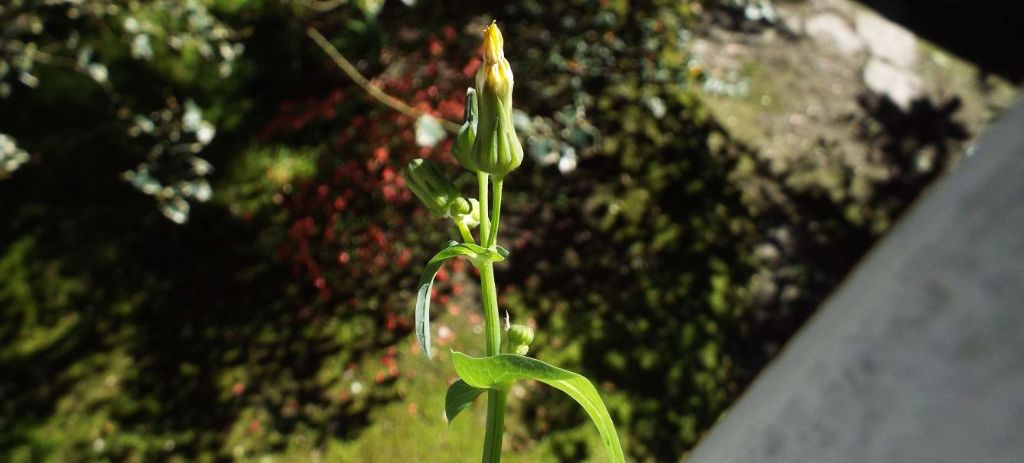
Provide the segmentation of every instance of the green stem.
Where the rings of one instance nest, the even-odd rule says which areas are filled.
[[[485,325],[485,349],[487,357],[500,354],[501,340],[501,326],[498,308],[496,285],[494,279],[493,262],[487,262],[480,266],[480,273]]]
[[[493,263],[487,262],[480,267],[482,298],[484,311],[486,352],[487,357],[497,355],[501,352],[501,331],[496,286],[494,278]],[[483,463],[500,463],[506,392],[502,391],[488,390],[488,410],[483,459]]]
[[[488,192],[488,174],[481,172],[477,172],[479,195],[478,199],[480,210],[480,220],[479,229],[482,246],[487,247],[488,245],[486,241],[488,239],[490,231],[489,209]]]
[[[499,179],[495,178],[493,185],[493,194],[494,206],[492,212],[492,217],[490,225],[490,233],[483,247],[492,247],[497,244],[497,235],[500,218],[503,183],[503,179]]]
[[[469,229],[464,223],[460,222],[456,222],[457,227],[462,237],[464,242],[467,243],[475,244],[475,241]]]
[[[487,391],[488,403],[487,425],[484,446],[483,463],[500,463],[503,437],[503,425],[507,394],[507,390],[497,390],[491,389]]]
[[[485,348],[487,356],[499,355],[501,351],[501,326],[493,267],[493,263],[487,261],[480,269],[480,276],[485,328]],[[488,408],[483,454],[482,463],[500,463],[503,437],[504,419],[507,391],[488,390]],[[480,233],[481,243],[485,248],[495,245],[496,234],[500,211],[502,180],[496,180],[494,186],[494,203],[493,215],[489,212],[488,187],[489,176],[485,173],[478,173],[480,213]]]

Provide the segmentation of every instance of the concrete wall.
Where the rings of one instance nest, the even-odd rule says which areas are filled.
[[[956,170],[931,190],[875,248],[691,454],[688,463],[831,463],[875,462],[1024,463],[1024,101],[1000,118]]]

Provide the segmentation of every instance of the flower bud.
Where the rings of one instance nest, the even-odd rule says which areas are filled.
[[[438,217],[447,217],[453,204],[460,196],[458,189],[443,173],[440,166],[428,160],[418,158],[414,160],[403,170],[402,174],[410,189],[432,214]]]
[[[529,346],[532,342],[534,338],[534,331],[526,325],[516,324],[509,327],[508,334],[509,344],[513,352],[520,355],[526,355],[529,350]]]
[[[468,201],[463,198],[459,198],[451,205],[450,214],[455,222],[463,224],[470,229],[477,227],[480,221],[479,210],[479,203],[477,199],[471,198]]]
[[[461,127],[452,146],[452,152],[454,156],[465,169],[472,171],[477,171],[472,161],[472,151],[474,142],[476,138],[478,112],[477,93],[471,86],[467,91],[465,102],[464,123]]]
[[[476,89],[479,100],[478,106],[479,118],[470,161],[478,171],[489,173],[500,179],[519,166],[523,158],[523,151],[512,121],[512,93],[514,81],[510,66],[503,53],[503,37],[493,22],[484,32],[483,53],[484,62],[476,76]]]
[[[453,201],[449,210],[449,215],[456,216],[468,214],[472,212],[472,207],[470,203],[464,197],[460,197]]]

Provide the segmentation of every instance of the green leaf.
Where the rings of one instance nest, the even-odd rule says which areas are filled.
[[[462,243],[462,245],[476,253],[478,257],[474,263],[474,265],[481,263],[479,259],[485,259],[494,262],[503,261],[508,254],[508,251],[499,246],[497,251],[488,249],[478,245],[469,243]]]
[[[465,383],[476,388],[488,388],[507,390],[515,380],[534,379],[565,392],[580,404],[597,427],[612,463],[624,463],[624,455],[614,425],[608,412],[596,389],[586,378],[578,374],[552,366],[536,359],[513,354],[504,354],[481,358],[473,358],[459,352],[452,352],[456,371]]]
[[[470,406],[477,396],[484,392],[486,389],[477,388],[469,385],[460,379],[450,385],[447,391],[445,399],[445,414],[449,425],[459,413]]]
[[[479,266],[483,260],[498,261],[505,259],[496,252],[474,244],[449,241],[441,251],[428,261],[421,275],[418,285],[417,297],[415,309],[415,329],[420,347],[427,358],[431,358],[430,343],[429,308],[430,304],[432,284],[436,274],[445,260],[453,257],[462,256],[469,258],[474,266]]]

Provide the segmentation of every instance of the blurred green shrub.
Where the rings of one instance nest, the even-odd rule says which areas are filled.
[[[5,24],[0,51],[0,99],[45,101],[55,106],[54,111],[74,112],[106,122],[106,131],[119,131],[118,140],[136,150],[136,167],[124,171],[123,178],[142,192],[155,198],[162,213],[173,222],[184,223],[188,218],[191,202],[206,202],[211,194],[207,178],[213,167],[199,154],[214,138],[216,129],[189,95],[209,81],[229,77],[243,49],[239,34],[216,18],[211,9],[215,3],[197,0],[179,1],[66,1],[44,2],[16,0],[0,8],[0,23]]]

